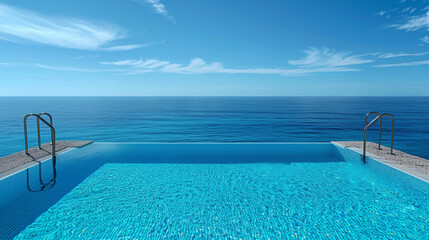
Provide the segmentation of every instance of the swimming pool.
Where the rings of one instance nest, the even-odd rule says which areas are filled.
[[[367,164],[363,164],[358,153],[330,143],[161,143],[95,143],[85,147],[69,151],[58,156],[55,171],[50,160],[0,180],[0,235],[5,238],[26,239],[162,239],[324,239],[372,239],[376,238],[397,239],[429,239],[429,184],[369,158]]]

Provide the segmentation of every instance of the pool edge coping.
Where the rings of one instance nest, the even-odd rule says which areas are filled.
[[[392,168],[406,174],[423,181],[427,183],[429,183],[429,175],[424,174],[405,167],[400,167],[403,165],[395,165],[393,162],[375,154],[367,152],[367,157],[369,157],[373,160],[378,162],[384,165]],[[330,143],[336,146],[346,149],[348,149],[357,153],[358,153],[361,157],[363,153],[363,150],[359,148],[355,147],[349,147],[342,144],[336,141],[331,141]]]
[[[26,163],[18,167],[14,168],[2,173],[0,173],[0,181],[5,179],[11,176],[28,169],[32,167],[52,159],[52,155],[48,155],[31,162]],[[80,147],[69,147],[56,152],[56,156],[58,156],[65,153]],[[89,145],[90,144],[86,144],[85,146]]]

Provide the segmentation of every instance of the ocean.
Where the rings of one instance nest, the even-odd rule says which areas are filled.
[[[19,151],[24,150],[23,118],[28,113],[48,112],[53,115],[58,140],[90,140],[100,142],[323,142],[345,140],[362,140],[365,114],[372,111],[383,113],[392,113],[395,117],[395,125],[394,148],[429,159],[429,97],[0,97],[0,157]],[[36,118],[29,118],[29,143],[31,147],[37,145]],[[386,117],[383,121],[382,144],[389,146],[391,120]],[[376,143],[378,135],[378,123],[369,130],[368,140]],[[42,125],[42,142],[49,142],[49,128]]]

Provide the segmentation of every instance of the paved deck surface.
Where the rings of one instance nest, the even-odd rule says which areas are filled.
[[[394,155],[390,154],[390,147],[381,146],[381,150],[378,149],[378,144],[371,142],[367,142],[367,154],[368,152],[377,156],[379,161],[396,168],[416,176],[425,180],[429,182],[429,160],[416,156],[408,154],[399,150],[394,149]],[[358,148],[361,152],[363,144],[362,141],[337,141],[339,142],[334,142],[350,148]]]
[[[45,157],[51,155],[52,147],[50,143],[42,144],[42,149],[35,147],[29,149],[29,155],[26,155],[24,151],[19,152],[0,158],[0,173],[3,173],[19,167],[31,162],[36,162],[40,159]],[[56,141],[56,152],[70,148],[82,147],[93,142],[91,141]]]

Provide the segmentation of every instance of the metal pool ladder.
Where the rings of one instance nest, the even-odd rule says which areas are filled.
[[[32,113],[28,114],[24,117],[24,124],[25,144],[25,154],[29,155],[28,150],[27,122],[27,118],[31,116],[35,116],[37,118],[37,122],[38,142],[38,146],[40,150],[41,148],[40,125],[40,121],[41,121],[47,125],[51,129],[51,133],[52,157],[54,159],[56,158],[55,145],[55,129],[53,126],[53,120],[52,116],[48,113],[42,112],[43,113],[36,114]],[[40,116],[45,115],[46,115],[50,118],[50,123],[49,123],[44,119]]]
[[[381,114],[377,112],[371,112],[367,114],[366,113],[365,120],[364,137],[363,146],[363,160],[365,163],[366,159],[366,144],[367,132],[368,128],[372,126],[375,122],[379,121],[379,132],[378,149],[381,150],[381,134],[382,118],[383,116],[387,116],[391,117],[392,121],[391,132],[391,145],[390,154],[393,154],[393,145],[394,125],[394,118],[392,114],[386,113]],[[372,120],[369,124],[367,124],[367,120],[369,116],[375,114],[378,116]]]

